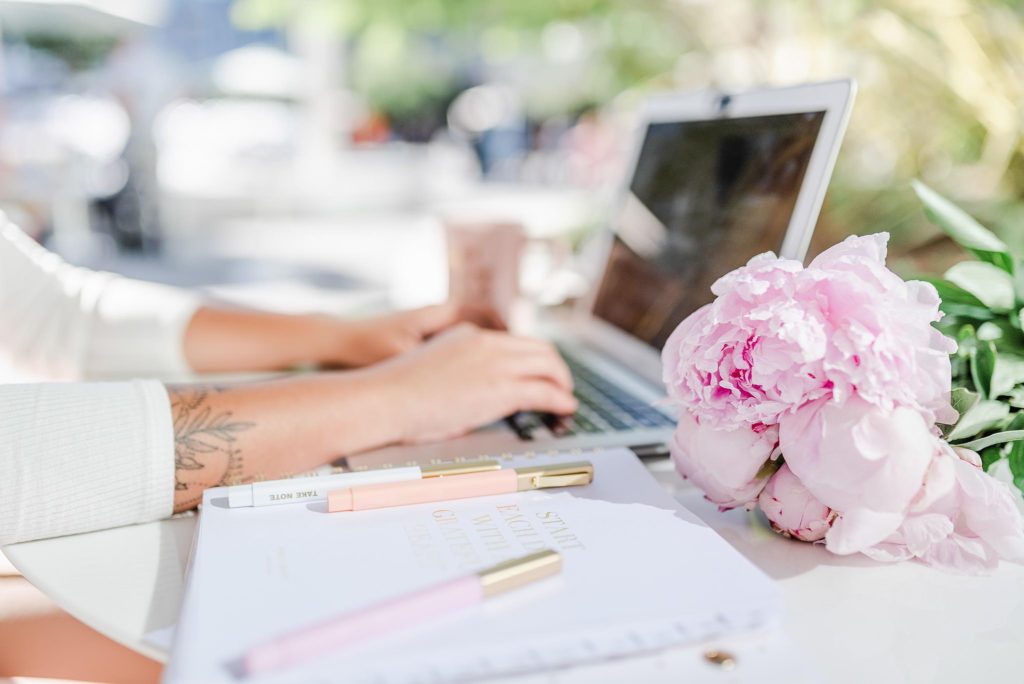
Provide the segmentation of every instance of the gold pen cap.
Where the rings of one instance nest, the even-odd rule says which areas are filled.
[[[592,463],[585,461],[566,463],[514,468],[517,474],[517,487],[518,491],[555,487],[576,486],[590,484],[593,480],[594,469]]]
[[[560,554],[555,551],[546,549],[526,556],[512,559],[478,572],[480,579],[484,597],[488,598],[525,585],[560,573],[562,569],[562,562]]]
[[[473,461],[448,462],[424,466],[421,466],[421,473],[423,478],[428,478],[476,473],[496,470],[500,470],[500,462],[493,460],[477,460]]]

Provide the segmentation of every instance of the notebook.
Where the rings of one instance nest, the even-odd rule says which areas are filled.
[[[661,488],[631,451],[619,449],[586,454],[596,468],[591,485],[331,515],[323,503],[228,510],[224,488],[206,491],[187,588],[164,682],[372,682],[376,684],[463,681],[624,656],[774,624],[782,613],[779,590],[767,577]],[[462,613],[263,677],[241,677],[237,663],[249,647],[294,629],[543,548],[562,551],[564,568],[560,576],[493,599]],[[507,467],[581,460],[580,453],[514,456],[502,464]]]

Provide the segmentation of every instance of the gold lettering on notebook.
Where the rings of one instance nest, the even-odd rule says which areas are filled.
[[[467,532],[461,525],[455,512],[449,509],[437,509],[432,514],[443,539],[460,567],[477,567],[482,564],[480,556]]]
[[[496,554],[511,551],[511,545],[500,528],[498,528],[491,514],[487,513],[473,518],[472,521],[473,528],[486,550],[491,553]]]
[[[527,551],[536,551],[546,548],[547,543],[528,517],[523,513],[517,504],[509,504],[496,507],[499,513],[517,542]]]
[[[477,568],[489,562],[503,560],[521,553],[551,548],[562,551],[587,549],[585,545],[559,513],[551,511],[522,510],[519,504],[496,505],[492,511],[465,512],[462,519],[454,509],[439,508],[430,512],[430,520],[406,524],[403,528],[415,559],[422,566],[438,568]]]
[[[443,568],[447,565],[441,557],[439,546],[435,545],[432,531],[425,523],[417,522],[405,526],[404,530],[414,556],[421,567]]]
[[[559,550],[569,550],[574,549],[585,550],[585,546],[572,531],[560,516],[556,512],[550,511],[545,512],[537,512],[536,516],[545,532],[555,541]]]

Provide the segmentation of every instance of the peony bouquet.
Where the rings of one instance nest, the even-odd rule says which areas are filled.
[[[767,253],[721,278],[711,287],[716,299],[681,322],[663,349],[664,379],[680,417],[670,450],[678,471],[722,508],[759,507],[777,531],[806,542],[823,541],[829,551],[839,554],[861,553],[882,561],[911,559],[966,572],[993,568],[1001,558],[1024,561],[1024,530],[1018,492],[982,471],[980,456],[970,449],[954,447],[944,437],[959,418],[951,402],[951,357],[958,345],[933,326],[942,316],[937,288],[928,282],[903,280],[885,267],[887,234],[849,238],[818,256],[809,266]]]

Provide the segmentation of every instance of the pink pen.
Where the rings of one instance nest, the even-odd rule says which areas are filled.
[[[328,491],[328,512],[354,511],[501,494],[544,488],[583,485],[589,484],[593,479],[594,466],[589,461],[533,466],[451,475],[431,480],[421,480],[372,484]]]
[[[396,627],[405,629],[478,604],[485,599],[557,574],[563,569],[560,554],[552,550],[545,550],[513,559],[469,575],[445,582],[298,630],[253,648],[243,657],[246,673],[253,675],[304,662],[310,659],[346,648],[354,644],[396,631]]]

